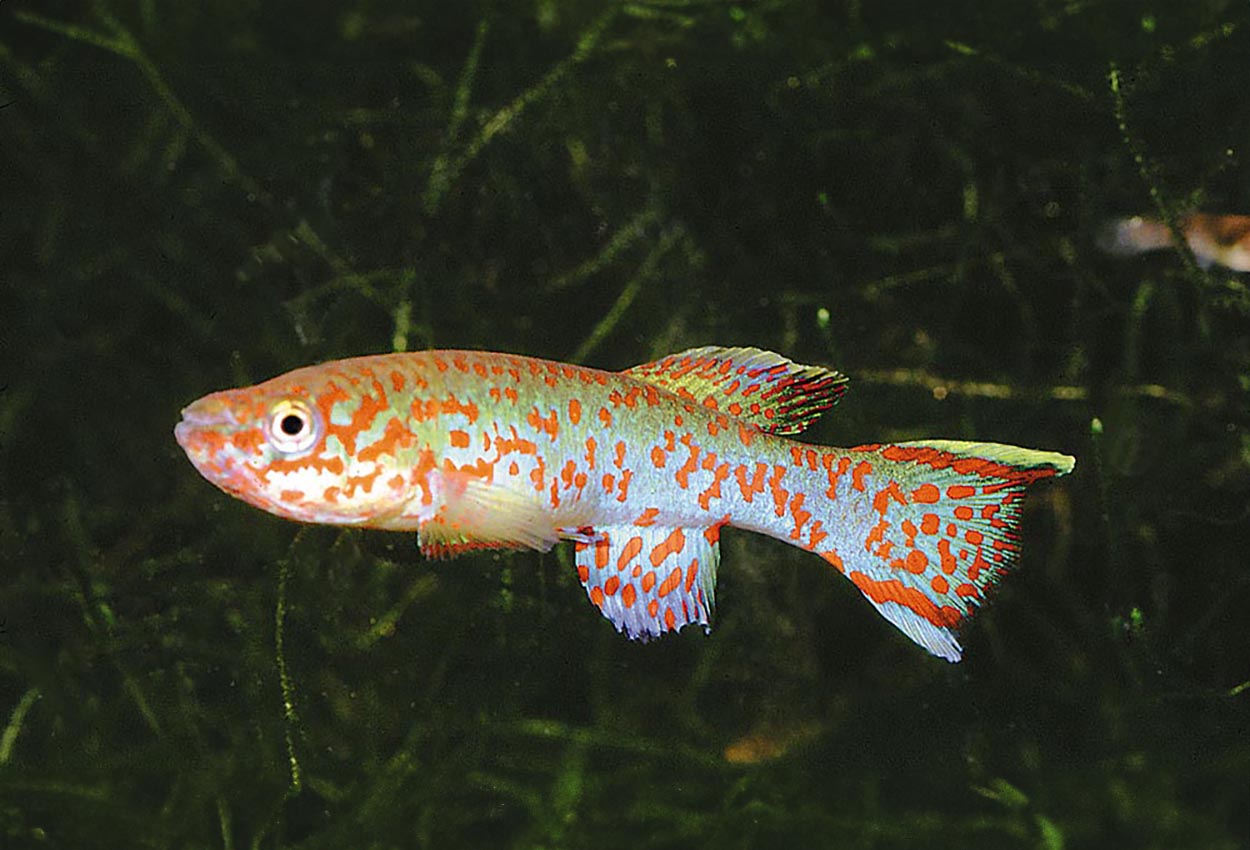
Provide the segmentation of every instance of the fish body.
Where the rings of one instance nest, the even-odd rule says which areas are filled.
[[[1205,269],[1213,264],[1220,265],[1235,271],[1250,271],[1250,216],[1194,213],[1180,219],[1177,223],[1180,231],[1199,265]],[[1171,230],[1165,222],[1147,217],[1135,216],[1115,220],[1106,225],[1097,242],[1103,250],[1116,255],[1133,255],[1171,247],[1176,243]]]
[[[884,616],[933,654],[955,662],[962,654],[955,633],[1018,554],[1017,524],[1024,488],[1031,482],[1071,471],[1073,457],[998,444],[934,440],[844,449],[811,445],[791,439],[837,401],[848,381],[836,372],[798,364],[756,348],[707,348],[690,350],[617,373],[509,354],[468,351],[433,351],[360,357],[300,369],[255,386],[208,395],[186,408],[175,435],[196,468],[219,488],[266,511],[298,521],[416,532],[426,556],[449,556],[476,549],[549,548],[562,539],[574,540],[579,578],[593,604],[629,637],[646,638],[712,620],[720,532],[726,525],[762,533],[815,553],[852,581]]]

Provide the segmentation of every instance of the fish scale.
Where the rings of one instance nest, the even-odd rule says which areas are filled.
[[[955,633],[1018,555],[1019,501],[1029,483],[1072,470],[1071,456],[997,444],[936,440],[838,449],[791,440],[838,400],[847,387],[845,376],[757,349],[704,347],[615,373],[515,355],[468,351],[435,351],[367,356],[299,369],[256,386],[214,393],[186,407],[175,435],[198,470],[222,490],[274,514],[299,521],[416,532],[427,557],[453,556],[473,549],[549,548],[561,539],[574,540],[578,575],[592,604],[629,637],[646,639],[713,620],[720,531],[727,525],[763,533],[817,554],[851,581],[883,615],[928,651],[954,662],[962,655]]]

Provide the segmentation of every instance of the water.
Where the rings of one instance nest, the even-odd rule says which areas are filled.
[[[1109,215],[1250,210],[1245,150],[1250,13],[1234,3],[942,4],[785,3],[269,4],[204,10],[119,1],[0,8],[0,317],[0,847],[741,847],[1234,848],[1250,846],[1250,657],[1245,639],[1250,533],[1250,297],[1245,276],[1198,268],[1179,251],[1128,260],[1100,255],[1093,240]],[[1077,473],[1031,492],[1022,565],[962,637],[968,658],[956,667],[929,657],[890,627],[818,559],[756,535],[725,535],[716,628],[639,646],[623,639],[585,602],[566,551],[423,562],[409,536],[296,527],[227,498],[197,476],[172,439],[179,408],[195,397],[327,358],[433,345],[504,350],[617,368],[703,343],[755,345],[849,373],[853,391],[809,436],[836,445],[927,437],[998,440],[1077,455]]]

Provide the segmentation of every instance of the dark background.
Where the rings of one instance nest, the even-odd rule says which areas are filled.
[[[0,20],[0,847],[1245,848],[1250,840],[1250,295],[1245,278],[1173,250],[1134,259],[1101,256],[1093,239],[1109,215],[1250,212],[1250,11],[1243,2],[814,2],[302,2],[162,3],[155,0],[5,4]],[[567,550],[423,562],[410,536],[296,527],[226,497],[197,476],[171,437],[180,407],[201,395],[329,358],[426,346],[498,349],[616,369],[704,343],[758,346],[848,372],[854,390],[809,436],[834,445],[931,437],[997,440],[1077,455],[1075,475],[1031,491],[1021,567],[964,635],[966,661],[947,666],[901,637],[819,559],[765,538],[732,531],[724,542],[717,626],[642,646],[623,639],[585,602]]]

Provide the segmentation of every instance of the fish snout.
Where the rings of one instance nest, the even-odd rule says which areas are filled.
[[[190,404],[181,411],[182,419],[175,427],[174,432],[176,441],[188,453],[204,451],[205,435],[210,434],[219,434],[223,430],[237,427],[238,423],[230,407],[221,399],[214,396],[207,396]]]

